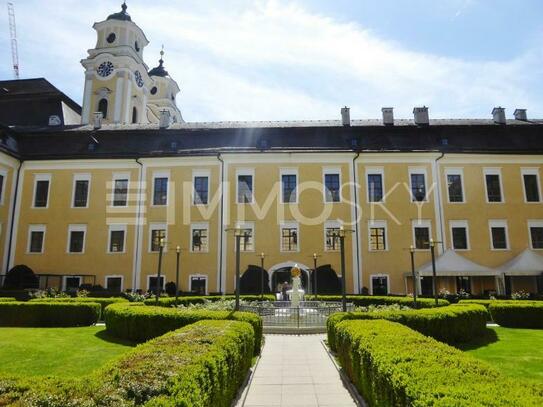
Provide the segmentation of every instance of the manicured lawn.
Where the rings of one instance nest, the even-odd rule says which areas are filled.
[[[71,376],[82,376],[103,365],[108,361],[125,352],[134,345],[130,342],[118,340],[107,335],[104,326],[92,326],[90,327],[66,328],[0,328],[0,374],[35,376],[49,375],[66,377]]]
[[[461,347],[461,348],[475,357],[486,361],[505,374],[513,377],[533,380],[543,383],[543,330],[507,328],[499,327],[490,327],[488,337]]]

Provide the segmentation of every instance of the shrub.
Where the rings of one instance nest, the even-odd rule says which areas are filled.
[[[543,329],[543,302],[521,301],[514,301],[503,303],[499,301],[494,301],[489,305],[488,309],[494,321],[501,326],[515,328],[530,328]]]
[[[400,323],[437,340],[452,344],[466,342],[483,334],[486,328],[487,312],[483,306],[477,305],[452,306],[429,309],[398,311],[366,312],[336,313],[328,318],[327,323],[328,343],[331,348],[335,350],[337,324],[344,320],[361,319],[384,319]]]
[[[90,302],[82,303],[65,303],[53,302],[49,303],[31,302],[2,302],[0,305],[0,326],[50,327],[88,326],[97,322],[100,315],[100,304]]]
[[[101,315],[103,316],[106,307],[111,304],[120,303],[126,303],[129,301],[125,299],[117,297],[104,298],[98,297],[63,297],[59,298],[39,298],[30,300],[31,303],[38,302],[45,302],[49,303],[53,302],[70,303],[97,303],[101,305]]]
[[[128,304],[114,304],[105,309],[105,321],[108,332],[117,337],[138,342],[143,342],[179,328],[203,320],[236,320],[246,322],[252,325],[255,333],[255,351],[259,353],[262,339],[262,319],[255,314],[247,312],[192,310],[181,310],[170,308],[147,306],[140,303],[130,303]]]
[[[346,297],[348,302],[356,306],[362,306],[366,307],[372,305],[391,305],[395,304],[413,307],[413,297],[391,296],[376,296],[354,295],[347,295]],[[417,298],[417,308],[431,308],[435,307],[435,300],[428,298]],[[322,301],[330,301],[334,302],[341,301],[343,297],[336,295],[318,295],[318,299]],[[438,306],[445,306],[449,305],[449,301],[442,299],[438,299]],[[306,299],[314,299],[314,296],[307,296]]]
[[[110,407],[142,405],[149,406],[163,406],[226,407],[230,406],[251,365],[254,346],[254,333],[249,324],[236,321],[201,321],[155,339],[139,346],[112,363],[89,376],[78,380],[38,379],[0,379],[0,403],[5,404],[57,407],[71,407],[82,406],[89,407],[106,406]]]
[[[226,295],[222,296],[216,295],[218,296],[182,296],[178,297],[178,305],[182,305],[186,306],[192,304],[202,304],[206,301],[211,301],[230,300],[235,299],[235,295]],[[156,298],[154,296],[147,298],[144,302],[148,305],[156,305],[164,307],[171,307],[175,305],[175,297],[160,297],[157,305],[156,302]],[[241,295],[240,298],[245,301],[260,301],[260,295]],[[275,296],[270,294],[264,294],[264,301],[275,301]]]
[[[5,277],[3,284],[3,289],[25,289],[29,288],[33,289],[38,288],[39,284],[39,278],[36,276],[31,268],[25,265],[16,265],[8,271]]]
[[[454,348],[418,333],[400,324],[382,320],[344,321],[337,325],[337,352],[341,364],[369,406],[494,406],[498,407],[521,406],[543,406],[543,397],[533,385],[520,382],[503,376],[484,362],[478,360]]]

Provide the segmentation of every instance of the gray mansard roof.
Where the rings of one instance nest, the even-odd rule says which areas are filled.
[[[509,119],[505,125],[495,124],[492,120],[476,119],[438,119],[425,126],[418,126],[411,120],[396,120],[394,125],[384,126],[380,120],[353,120],[350,126],[342,126],[340,121],[252,122],[222,122],[182,123],[174,124],[166,129],[159,129],[157,125],[105,125],[97,131],[90,126],[31,127],[0,127],[0,149],[23,160],[94,158],[126,158],[197,155],[213,155],[232,152],[276,152],[287,151],[310,152],[421,152],[515,154],[543,154],[543,120],[521,121]]]

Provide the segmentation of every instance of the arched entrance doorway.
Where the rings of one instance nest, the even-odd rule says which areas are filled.
[[[310,272],[310,268],[303,264],[290,261],[282,263],[280,263],[273,266],[268,270],[270,277],[270,288],[271,292],[277,292],[277,288],[278,284],[285,282],[291,283],[291,269],[296,265],[302,272],[301,278],[302,288],[308,293],[308,284]]]

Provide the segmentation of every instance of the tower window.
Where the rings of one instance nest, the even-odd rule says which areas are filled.
[[[151,88],[150,92],[153,96],[154,95],[156,94],[158,90],[156,86],[155,86]]]
[[[134,46],[136,51],[139,52],[140,50],[139,45],[137,41],[136,40]]]
[[[107,38],[107,42],[111,44],[112,43],[115,41],[116,37],[115,33],[110,33]]]
[[[98,111],[102,113],[103,118],[106,119],[107,117],[108,107],[108,103],[107,99],[103,98],[99,101],[98,106]]]
[[[133,108],[132,117],[132,123],[134,123],[134,124],[138,122],[137,108],[135,107]]]

